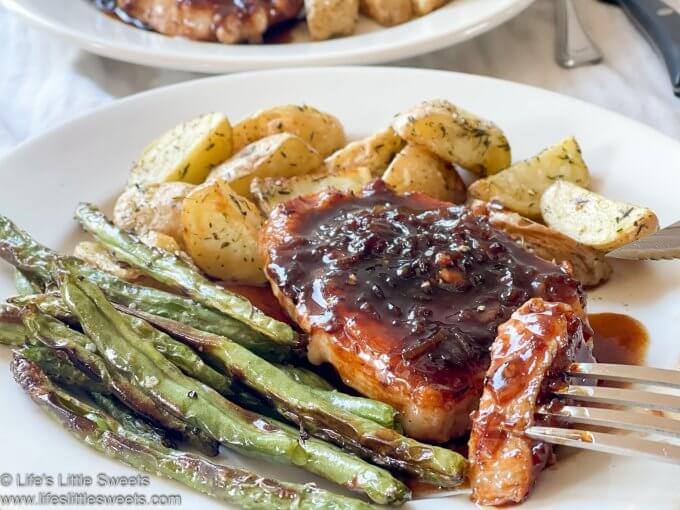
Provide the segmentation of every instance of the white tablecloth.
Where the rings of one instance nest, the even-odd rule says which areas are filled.
[[[584,99],[636,119],[680,140],[680,100],[672,95],[667,73],[660,59],[618,8],[591,0],[577,0],[581,16],[605,56],[604,64],[566,71],[556,65],[553,58],[554,24],[552,0],[538,0],[529,9],[504,25],[475,39],[449,49],[391,64],[452,70],[498,77],[534,85]],[[149,68],[115,61],[85,53],[65,42],[27,26],[22,21],[0,8],[0,155],[20,142],[85,111],[123,96],[156,87],[199,77],[195,74]]]

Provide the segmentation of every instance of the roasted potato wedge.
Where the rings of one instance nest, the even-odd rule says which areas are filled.
[[[358,22],[359,0],[304,0],[307,26],[312,39],[317,40],[324,40],[336,36],[348,35],[353,33]],[[320,148],[316,148],[321,152]]]
[[[174,181],[181,181],[196,184],[201,183],[213,168],[231,156],[233,145],[231,124],[222,113],[208,113],[200,116],[179,125],[164,134],[146,148],[130,172],[129,185]]]
[[[444,100],[426,101],[399,114],[394,119],[392,125],[397,134],[407,141],[417,145],[421,145],[448,162],[458,165],[481,176],[492,175],[509,166],[511,162],[511,150],[506,136],[498,126]]]
[[[395,157],[387,169],[382,178],[389,186],[399,193],[412,192],[421,192],[438,199],[459,204],[465,202],[466,189],[463,181],[456,171],[451,165],[422,146],[407,144]]]
[[[225,180],[235,192],[248,198],[252,197],[250,190],[250,183],[256,177],[288,177],[310,173],[320,170],[323,166],[323,160],[318,152],[297,136],[287,133],[283,133],[263,138],[245,147],[230,159],[212,171],[208,179],[211,182],[217,179]]]
[[[568,182],[560,181],[550,186],[543,194],[540,201],[541,212],[547,225],[581,243],[601,251],[610,251],[657,231],[659,227],[658,219],[654,212],[647,208],[639,207],[627,203],[612,200]]]
[[[92,241],[83,241],[76,245],[73,252],[74,256],[90,264],[123,280],[130,282],[135,282],[141,279],[142,275],[138,270],[116,260],[114,256],[100,243]]]
[[[268,215],[278,204],[299,196],[317,193],[331,188],[343,191],[359,192],[361,188],[372,180],[371,172],[365,167],[351,168],[335,174],[312,174],[283,178],[255,178],[251,184],[251,192],[255,196],[262,211]]]
[[[429,13],[437,9],[442,6],[448,2],[448,0],[412,0],[413,7],[414,11],[417,16],[421,16]]]
[[[215,179],[194,189],[183,201],[182,218],[186,250],[199,268],[211,277],[222,280],[251,284],[262,284],[266,282],[263,271],[263,263],[258,248],[258,232],[264,220],[260,212],[254,204],[234,191],[227,182],[221,179]]]
[[[570,137],[557,144],[546,149],[536,156],[514,164],[509,168],[495,175],[473,182],[468,189],[468,194],[472,197],[487,201],[498,200],[507,208],[527,217],[538,220],[541,218],[540,201],[545,190],[557,180],[569,181],[585,187],[589,185],[590,179],[588,168],[582,158],[581,151],[575,138]]]
[[[369,169],[373,176],[380,178],[393,158],[402,148],[405,144],[404,140],[390,127],[362,140],[350,143],[330,156],[325,161],[325,165],[328,172],[334,174],[356,167],[364,167]]]
[[[270,135],[282,133],[289,133],[299,137],[324,157],[329,155],[345,145],[346,139],[343,127],[337,118],[309,106],[285,105],[260,111],[236,124],[233,129],[234,137],[234,152],[239,151],[248,145]],[[328,8],[332,8],[329,4]]]
[[[181,218],[181,210],[184,199],[196,186],[182,182],[165,182],[161,183],[140,184],[127,188],[119,197],[114,207],[113,220],[117,226],[127,231],[140,235],[153,231],[172,237],[181,248],[183,244],[183,228]]]
[[[414,16],[413,7],[411,0],[359,0],[360,12],[380,24],[386,26],[394,26],[405,22],[409,20]]]

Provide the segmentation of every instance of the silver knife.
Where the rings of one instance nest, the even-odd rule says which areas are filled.
[[[679,221],[652,234],[616,249],[606,254],[607,257],[620,259],[633,260],[643,260],[650,259],[654,260],[663,259],[676,259],[680,258],[680,221]]]
[[[667,65],[675,95],[680,97],[680,0],[603,0],[607,2],[619,5],[633,22],[658,50]]]

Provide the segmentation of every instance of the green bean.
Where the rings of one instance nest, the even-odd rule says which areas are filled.
[[[157,351],[150,342],[139,336],[131,324],[130,317],[119,312],[108,302],[98,288],[85,280],[66,275],[63,279],[61,290],[65,300],[101,353],[105,356],[107,364],[129,380],[153,399],[171,405],[178,416],[209,434],[222,443],[245,454],[301,467],[341,485],[364,492],[377,503],[391,503],[405,500],[410,494],[407,488],[386,471],[342,451],[338,448],[313,438],[301,441],[296,430],[238,407],[207,386],[187,377]]]
[[[117,421],[126,429],[154,443],[171,447],[175,444],[168,438],[164,431],[153,426],[138,416],[131,412],[128,408],[107,395],[93,391],[89,391],[90,396],[97,405],[100,408]]]
[[[106,389],[128,407],[160,427],[168,430],[179,438],[187,441],[201,451],[209,455],[215,455],[219,452],[217,443],[205,433],[197,430],[172,414],[166,407],[155,402],[124,378],[108,369],[104,361],[97,353],[97,347],[87,336],[69,328],[57,320],[42,314],[36,309],[28,309],[23,312],[23,322],[32,337],[51,348],[66,353],[69,359],[75,364],[97,384]],[[95,391],[103,392],[99,387]]]
[[[34,345],[27,344],[18,351],[23,357],[35,363],[53,379],[63,384],[74,386],[87,391],[103,392],[107,392],[108,388],[103,384],[96,381],[75,366],[64,352],[53,349],[39,343]]]
[[[197,328],[227,337],[266,358],[275,361],[282,361],[291,357],[295,349],[300,349],[304,346],[300,341],[294,349],[287,345],[273,342],[263,335],[251,329],[243,323],[228,316],[211,307],[201,305],[194,300],[156,289],[132,284],[94,267],[78,259],[60,256],[53,251],[38,243],[4,216],[0,216],[0,256],[34,280],[39,281],[43,287],[55,287],[58,277],[60,264],[63,259],[71,260],[77,267],[77,272],[100,287],[111,301],[129,307],[182,322]],[[59,314],[64,310],[55,294],[49,294],[41,298],[37,296],[11,298],[13,302],[19,305],[31,303],[38,305],[45,313],[62,318]]]
[[[326,400],[335,407],[393,429],[396,427],[397,411],[388,404],[374,400],[348,395],[337,390],[327,381],[317,374],[305,368],[289,365],[275,365],[298,384],[308,387],[314,394]]]
[[[25,344],[27,333],[22,323],[19,309],[13,305],[0,304],[0,344],[7,345],[12,345],[16,346]]]
[[[39,282],[28,274],[21,271],[22,270],[15,269],[15,286],[19,295],[25,295],[39,293],[43,290]]]
[[[312,388],[328,391],[333,391],[336,389],[328,381],[319,375],[312,371],[302,367],[286,364],[277,364],[276,366],[283,371],[296,382]]]
[[[307,485],[300,485],[263,478],[246,470],[228,467],[212,463],[198,456],[166,448],[145,434],[139,434],[134,428],[130,429],[108,414],[76,398],[64,390],[52,384],[36,365],[20,357],[15,357],[11,365],[15,379],[39,406],[58,421],[76,437],[90,446],[110,457],[148,473],[167,477],[200,492],[246,509],[265,510],[276,508],[282,510],[371,510],[371,506],[358,500],[338,495]]]

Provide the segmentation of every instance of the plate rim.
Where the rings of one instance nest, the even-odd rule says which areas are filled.
[[[243,46],[245,52],[241,55],[226,56],[205,54],[187,54],[168,47],[153,53],[139,45],[87,36],[42,16],[19,0],[0,0],[0,5],[33,26],[53,35],[64,39],[84,50],[100,56],[141,65],[192,72],[215,73],[309,66],[346,65],[362,65],[393,61],[431,52],[463,42],[493,29],[518,15],[531,5],[536,0],[511,0],[513,3],[490,18],[475,23],[455,31],[444,31],[433,37],[422,37],[416,42],[381,41],[366,50],[362,47],[342,51],[335,54],[317,54],[309,56],[302,51],[284,57],[278,56],[254,55],[249,46]],[[324,48],[350,38],[359,42],[363,36],[377,33],[372,33],[314,42],[295,44],[299,48]],[[404,24],[382,29],[381,33],[407,26]],[[190,43],[198,45],[215,43],[186,40]],[[169,37],[154,33],[149,35]],[[263,45],[254,45],[257,49]]]
[[[252,76],[305,73],[343,73],[347,72],[373,74],[378,73],[450,75],[463,79],[469,79],[498,84],[506,87],[522,89],[573,103],[582,108],[589,108],[606,115],[619,122],[628,123],[632,128],[646,130],[650,135],[663,139],[680,152],[680,142],[649,125],[618,112],[587,101],[547,89],[535,86],[494,77],[454,71],[408,67],[386,66],[322,66],[320,67],[298,67],[241,72],[227,75],[208,76],[153,88],[116,99],[88,110],[55,125],[36,135],[22,141],[4,154],[0,155],[0,173],[9,160],[20,156],[22,152],[65,129],[69,129],[79,123],[83,123],[107,111],[116,109],[125,104],[143,101],[148,96],[159,94],[168,94],[184,88],[190,88],[204,83],[248,79]]]

